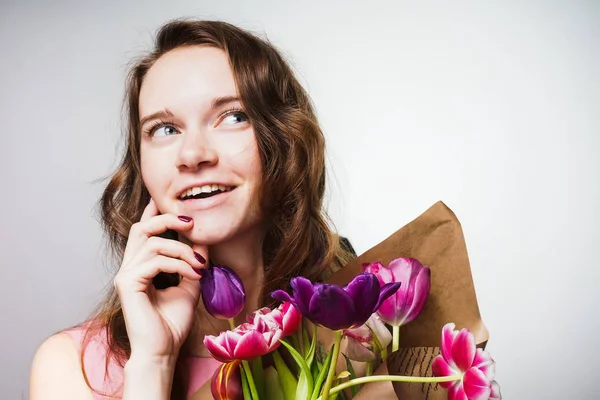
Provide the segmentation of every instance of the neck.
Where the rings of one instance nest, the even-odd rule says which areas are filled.
[[[262,256],[262,235],[252,230],[229,241],[209,246],[208,251],[210,262],[214,265],[225,265],[233,269],[240,277],[244,286],[246,297],[245,307],[235,319],[236,326],[247,321],[247,316],[260,307],[260,298],[264,280],[264,268]],[[186,342],[187,351],[195,356],[211,357],[202,343],[205,335],[217,335],[221,332],[230,329],[228,321],[216,319],[209,315],[200,300],[196,316],[196,320]],[[196,244],[192,244],[193,249]]]
[[[241,237],[226,243],[221,243],[209,247],[210,260],[213,265],[221,264],[232,268],[241,278],[246,294],[246,305],[245,310],[241,312],[236,321],[241,320],[246,320],[244,314],[254,312],[260,305],[260,296],[264,281],[264,268],[262,256],[262,238],[254,232],[248,234],[248,237]]]

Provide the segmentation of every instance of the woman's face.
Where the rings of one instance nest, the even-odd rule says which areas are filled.
[[[141,134],[141,169],[144,183],[161,212],[188,216],[194,219],[194,229],[186,235],[192,242],[210,245],[225,241],[257,228],[259,224],[258,191],[261,169],[255,134],[238,97],[233,75],[226,54],[217,48],[193,46],[176,49],[160,57],[150,69],[144,79],[140,92],[139,107]]]

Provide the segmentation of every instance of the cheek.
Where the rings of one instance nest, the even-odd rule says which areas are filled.
[[[161,163],[161,158],[156,156],[151,150],[145,150],[142,146],[140,157],[140,165],[143,182],[152,197],[163,185],[164,176],[159,172],[163,169]]]

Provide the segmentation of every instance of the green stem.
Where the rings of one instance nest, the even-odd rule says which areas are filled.
[[[342,335],[342,331],[334,331],[334,347],[332,351],[332,357],[330,365],[326,382],[322,392],[322,400],[328,400],[333,380],[336,374],[336,370]]]
[[[306,355],[304,351],[304,346],[303,333],[304,331],[302,318],[300,324],[300,325],[297,331],[297,335],[298,343],[299,347],[297,348],[302,356],[305,357]]]
[[[373,373],[374,366],[373,363],[375,362],[371,361],[368,361],[366,365],[366,376],[368,377],[372,375]]]
[[[387,349],[385,348],[384,347],[381,351],[381,356],[383,361],[385,362],[387,358]]]
[[[331,388],[329,394],[333,395],[334,394],[352,386],[371,382],[384,381],[409,382],[412,383],[434,383],[454,381],[462,379],[464,375],[458,375],[439,377],[421,377],[407,376],[385,375],[378,375],[353,379]],[[324,396],[317,398],[317,400],[325,400]]]
[[[253,378],[251,369],[249,364],[248,361],[244,360],[243,359],[242,364],[247,378],[248,384],[251,394],[253,400],[260,400],[255,383]]]
[[[229,318],[231,319],[228,319],[231,330],[235,329],[236,327],[235,323],[233,318]]]
[[[399,347],[399,326],[394,325],[393,328],[393,337],[392,352],[398,351]]]

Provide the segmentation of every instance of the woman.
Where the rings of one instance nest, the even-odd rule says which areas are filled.
[[[114,280],[114,288],[90,321],[48,338],[37,351],[31,373],[31,400],[121,398],[126,399],[186,399],[213,374],[218,365],[202,347],[203,336],[227,329],[227,325],[207,315],[199,298],[202,269],[210,263],[228,265],[240,275],[246,289],[246,313],[272,302],[268,294],[276,288],[286,288],[290,278],[299,274],[318,280],[347,261],[351,251],[340,248],[340,239],[329,229],[322,207],[325,188],[325,143],[309,99],[284,60],[270,44],[234,26],[222,22],[174,21],[160,28],[154,50],[135,63],[128,78],[126,103],[128,110],[127,148],[120,166],[113,175],[101,199],[103,225],[120,266]]]

